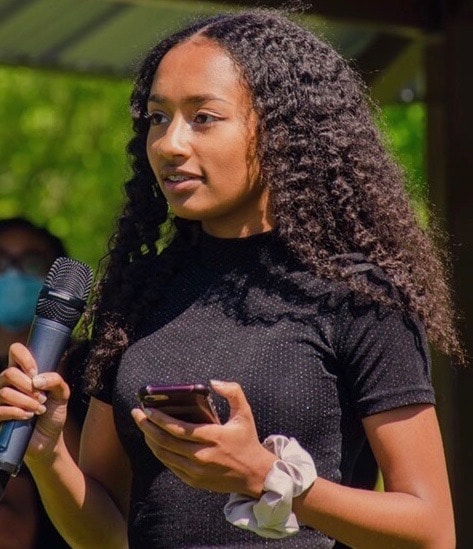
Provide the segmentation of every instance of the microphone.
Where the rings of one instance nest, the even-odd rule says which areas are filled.
[[[92,284],[93,272],[89,266],[74,259],[59,257],[53,264],[46,277],[38,298],[35,314],[28,337],[27,345],[36,361],[39,373],[56,370],[60,360],[69,343],[71,334],[83,311]],[[37,416],[27,420],[11,420],[0,423],[0,499],[10,477],[18,474],[29,442],[34,430]]]

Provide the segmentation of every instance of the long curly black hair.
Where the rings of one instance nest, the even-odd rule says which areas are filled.
[[[155,71],[164,55],[173,47],[197,35],[216,43],[230,56],[251,96],[253,107],[258,116],[257,149],[262,183],[269,188],[276,227],[280,237],[298,258],[318,275],[330,279],[345,279],[351,287],[378,302],[398,301],[398,305],[418,315],[424,323],[430,340],[438,349],[463,361],[463,352],[457,336],[447,278],[445,257],[438,251],[432,229],[420,229],[405,191],[403,173],[388,152],[375,120],[375,110],[359,77],[333,48],[281,13],[270,10],[255,9],[200,20],[158,43],[143,60],[131,98],[134,135],[128,146],[134,174],[126,184],[127,201],[110,244],[107,258],[94,300],[85,319],[93,326],[88,371],[89,388],[99,387],[107,370],[111,370],[134,337],[134,327],[148,307],[159,307],[158,290],[163,281],[192,259],[196,222],[173,217],[157,185],[146,154],[146,141],[149,123],[146,113],[147,100]],[[383,270],[397,289],[397,298],[390,297],[366,277],[354,274],[347,254],[360,254]]]

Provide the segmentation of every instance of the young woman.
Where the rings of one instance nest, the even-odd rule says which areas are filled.
[[[88,319],[93,328],[88,359],[88,384],[92,397],[82,437],[79,467],[68,454],[62,439],[69,389],[58,373],[37,376],[34,360],[23,346],[15,344],[10,349],[10,366],[0,379],[0,418],[20,418],[38,410],[40,395],[49,395],[26,456],[50,515],[73,547],[262,547],[327,548],[339,541],[354,547],[454,547],[454,520],[430,377],[428,339],[441,350],[462,360],[442,264],[428,235],[417,224],[404,191],[400,172],[383,147],[360,81],[333,49],[287,18],[271,11],[252,10],[200,21],[160,42],[147,56],[138,75],[131,102],[135,134],[129,145],[134,174],[126,186],[128,197]],[[136,394],[141,385],[200,381],[212,378],[221,424],[192,424],[137,405]],[[383,475],[386,491],[374,492],[352,487],[354,463],[367,437]]]

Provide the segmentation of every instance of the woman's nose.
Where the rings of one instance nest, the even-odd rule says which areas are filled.
[[[161,137],[156,141],[157,150],[158,154],[164,157],[187,156],[191,153],[190,138],[190,129],[184,120],[180,118],[175,118],[169,123]]]

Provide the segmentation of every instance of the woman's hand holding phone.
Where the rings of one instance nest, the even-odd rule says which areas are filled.
[[[143,432],[146,442],[155,456],[182,480],[192,487],[226,493],[235,492],[259,498],[266,476],[277,457],[260,444],[250,407],[239,384],[230,382],[219,382],[213,381],[211,385],[215,392],[228,400],[230,407],[230,416],[226,424],[190,423],[162,414],[159,409],[147,407],[145,412],[138,408],[132,411],[136,424]]]

